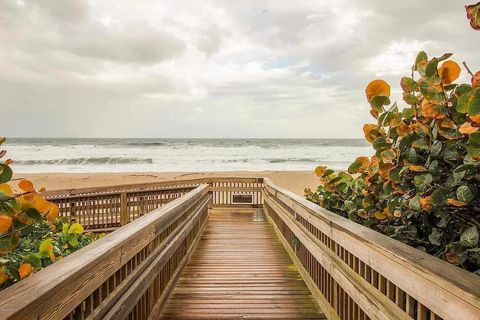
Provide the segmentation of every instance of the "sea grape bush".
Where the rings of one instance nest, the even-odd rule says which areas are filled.
[[[0,290],[27,277],[31,274],[94,241],[93,235],[83,233],[83,227],[77,223],[69,224],[58,217],[59,209],[57,205],[44,199],[39,193],[42,189],[37,191],[29,180],[21,180],[16,191],[12,186],[12,169],[10,168],[11,160],[7,159],[0,166]],[[0,160],[4,157],[6,153],[3,149],[0,153]],[[0,138],[0,145],[5,142],[5,138]]]
[[[472,75],[471,83],[455,83],[461,72],[460,66],[449,58],[453,54],[445,54],[440,57],[428,58],[426,52],[420,52],[417,56],[410,76],[401,78],[400,85],[403,91],[403,99],[407,106],[402,109],[390,101],[390,86],[384,80],[375,80],[369,83],[366,89],[366,95],[371,108],[370,113],[377,122],[364,125],[363,129],[366,140],[372,144],[375,154],[370,157],[359,157],[349,167],[347,172],[336,172],[323,166],[317,167],[315,171],[322,181],[316,192],[305,189],[307,199],[350,219],[474,272],[479,272],[480,264],[479,230],[480,224],[480,71]]]

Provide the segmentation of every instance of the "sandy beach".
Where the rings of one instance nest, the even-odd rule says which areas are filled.
[[[88,187],[103,186],[113,186],[125,184],[130,184],[167,181],[208,177],[261,177],[270,178],[274,183],[295,193],[301,195],[306,187],[315,188],[319,182],[313,171],[232,171],[228,172],[204,172],[196,173],[166,172],[114,173],[22,173],[14,175],[14,179],[28,179],[32,181],[37,188],[44,187],[48,190],[57,190]]]

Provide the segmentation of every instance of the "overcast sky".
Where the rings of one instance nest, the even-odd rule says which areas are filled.
[[[480,70],[480,32],[471,29],[465,15],[464,5],[476,1],[428,0],[404,0],[400,1],[370,0],[225,1],[67,0],[0,0],[0,136],[55,137],[362,137],[362,123],[372,122],[363,89],[370,80],[381,77],[390,82],[398,95],[400,76],[408,74],[416,52],[425,49],[431,56],[451,51],[458,62],[467,61],[472,70]]]

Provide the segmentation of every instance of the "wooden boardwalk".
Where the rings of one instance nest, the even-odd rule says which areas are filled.
[[[237,209],[217,209],[210,212],[208,225],[198,245],[163,310],[161,319],[326,319],[321,312],[275,233],[272,226],[266,221],[262,209],[251,209],[247,210]]]

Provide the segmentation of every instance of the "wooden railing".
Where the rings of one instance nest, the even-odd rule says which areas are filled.
[[[208,185],[202,184],[182,197],[171,202],[139,218],[47,268],[2,291],[0,295],[0,319],[152,319],[158,316],[161,308],[200,236],[208,218],[208,208],[211,198]]]
[[[60,210],[59,216],[68,218],[70,222],[77,222],[83,225],[86,230],[95,231],[111,231],[132,221],[155,209],[156,209],[182,196],[196,187],[193,186],[179,186],[175,187],[161,187],[144,189],[140,187],[130,190],[104,192],[102,187],[98,190],[90,189],[89,193],[82,190],[73,194],[69,192],[62,194],[58,191],[52,194],[46,193],[44,195],[47,199],[55,203],[59,206]]]
[[[47,199],[59,205],[61,217],[66,217],[72,222],[80,222],[86,230],[95,231],[112,231],[169,202],[182,196],[201,184],[209,184],[212,195],[212,207],[226,207],[231,206],[242,207],[261,207],[263,202],[261,189],[263,180],[255,178],[202,178],[204,179],[182,180],[158,183],[138,184],[122,186],[103,187],[62,190],[42,193]]]
[[[480,277],[463,270],[337,215],[314,204],[284,189],[275,186],[269,179],[264,179],[264,208],[282,241],[312,293],[328,319],[402,319],[435,320],[439,319],[460,320],[480,320]]]

